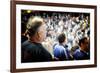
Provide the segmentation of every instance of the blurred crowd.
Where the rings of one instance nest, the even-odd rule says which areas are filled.
[[[26,25],[28,20],[30,16],[38,16],[43,18],[46,25],[46,28],[47,32],[46,37],[44,41],[41,43],[43,44],[46,49],[47,47],[47,49],[53,57],[55,57],[54,54],[54,50],[57,44],[59,44],[59,40],[58,39],[59,35],[63,33],[64,35],[65,33],[66,40],[65,44],[67,47],[68,51],[72,52],[70,53],[72,54],[75,49],[79,47],[79,40],[85,37],[89,40],[90,38],[90,15],[87,13],[73,13],[69,12],[71,13],[67,12],[53,12],[39,11],[23,10],[22,11],[21,16],[21,20],[23,24],[22,27],[22,29],[26,30],[23,28],[25,28],[24,25]],[[27,28],[26,29],[27,31]]]

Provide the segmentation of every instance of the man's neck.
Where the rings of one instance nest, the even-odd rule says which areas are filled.
[[[42,43],[40,41],[35,38],[31,38],[30,41],[33,42],[38,43]]]
[[[80,50],[86,53],[88,52],[86,51],[85,51],[83,47],[80,47]]]

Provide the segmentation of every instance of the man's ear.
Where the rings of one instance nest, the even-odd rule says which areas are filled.
[[[35,33],[37,34],[37,38],[40,38],[41,37],[40,32]]]
[[[82,46],[85,44],[81,43],[81,47]]]

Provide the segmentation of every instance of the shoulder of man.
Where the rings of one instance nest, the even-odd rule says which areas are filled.
[[[81,56],[81,52],[80,49],[79,49],[75,50],[75,51],[73,55],[75,57],[80,57]]]
[[[34,44],[27,40],[26,42],[25,40],[24,44],[23,42],[21,46],[23,48],[29,49],[33,49],[33,47],[36,48],[36,46]]]

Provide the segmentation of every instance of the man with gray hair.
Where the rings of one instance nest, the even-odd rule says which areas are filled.
[[[22,63],[29,62],[38,62],[51,61],[52,59],[52,57],[50,53],[43,47],[41,43],[43,42],[46,37],[46,26],[43,19],[39,17],[35,16],[36,17],[30,17],[28,22],[27,27],[28,40],[23,43],[22,42],[21,50],[22,48],[21,53],[21,61]]]

